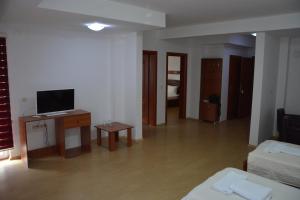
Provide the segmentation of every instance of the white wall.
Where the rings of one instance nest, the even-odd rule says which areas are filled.
[[[276,100],[276,92],[277,80],[279,48],[279,38],[277,38],[268,33],[261,32],[257,34],[256,43],[255,66],[254,77],[253,96],[252,109],[251,122],[249,143],[252,145],[256,145],[265,140],[271,138],[273,134],[274,120],[274,112]]]
[[[43,27],[0,26],[0,32],[4,32],[7,38],[7,46],[10,90],[13,127],[15,149],[12,154],[16,156],[19,152],[18,116],[35,114],[35,95],[37,90],[44,90],[70,88],[75,88],[75,108],[90,111],[92,114],[92,126],[108,120],[127,119],[126,121],[136,127],[134,131],[134,138],[140,139],[142,134],[141,129],[141,120],[137,120],[135,117],[141,115],[141,105],[139,96],[141,96],[138,86],[140,79],[138,58],[137,49],[139,44],[141,52],[141,41],[135,33],[109,36],[99,34],[64,31],[48,30]],[[44,141],[43,130],[39,129],[33,129],[29,125],[28,132],[29,149],[34,149],[45,146]],[[72,129],[67,131],[66,144],[67,148],[78,146],[80,144],[79,129]],[[48,122],[49,128],[50,145],[55,143],[53,120]],[[120,45],[114,43],[116,38],[120,38]],[[95,138],[95,131],[92,127],[92,138]],[[136,111],[134,112],[128,112],[128,108]],[[115,113],[117,109],[121,113]]]
[[[180,71],[181,60],[179,59],[182,59],[178,56],[168,56],[168,70],[171,71]],[[180,74],[168,74],[168,80],[180,80]]]
[[[298,38],[291,38],[289,50],[288,70],[288,74],[286,92],[285,108],[287,113],[292,114],[296,114],[300,115],[300,87],[299,89],[300,83],[300,37],[296,37]]]
[[[142,111],[141,109],[142,105],[142,86],[141,88],[142,80],[142,35],[135,33],[126,34],[116,35],[111,38],[112,47],[111,52],[111,74],[111,84],[112,118],[114,120],[121,121],[135,126],[133,133],[134,139],[142,139]]]
[[[179,71],[180,71],[180,57],[178,56],[168,56],[168,70]]]

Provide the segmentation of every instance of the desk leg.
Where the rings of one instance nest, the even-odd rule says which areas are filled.
[[[80,128],[81,132],[81,150],[84,152],[90,152],[91,150],[91,130],[90,132],[91,127],[89,126],[85,126]]]
[[[115,137],[117,143],[118,141],[119,143],[119,132],[117,130],[115,133],[116,137],[115,135],[116,139]]]
[[[102,135],[102,130],[101,129],[97,129],[97,144],[100,145],[101,145],[102,141],[101,136],[102,136],[101,133]]]
[[[128,147],[132,145],[132,135],[131,130],[133,129],[129,128],[127,130],[127,145]]]
[[[109,151],[113,151],[116,150],[116,136],[115,132],[108,132],[109,136]]]
[[[63,122],[62,119],[57,119],[55,120],[56,138],[56,144],[59,154],[60,155],[64,157],[65,157],[66,154],[65,153],[66,149],[65,151],[65,131],[63,126]]]
[[[19,118],[19,129],[20,143],[20,147],[21,159],[23,162],[25,167],[28,168],[29,166],[28,160],[27,143],[27,137],[26,122],[22,119],[24,118]]]

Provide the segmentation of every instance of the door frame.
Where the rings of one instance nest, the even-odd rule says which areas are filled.
[[[154,106],[152,106],[156,109],[149,109],[149,125],[154,126],[158,125],[157,124],[157,70],[158,56],[158,52],[156,51],[143,50],[143,55],[146,54],[151,55],[155,55],[156,59],[155,62],[154,71],[153,76],[152,76],[148,78],[148,83],[151,78],[153,81],[153,87],[149,87],[149,91],[152,90],[154,95],[150,95],[148,99],[149,104],[150,106],[150,102],[152,102]],[[144,71],[144,67],[143,65],[143,69]],[[144,89],[143,87],[142,85],[142,89]],[[143,106],[142,109],[143,111]]]
[[[234,55],[230,55],[229,58],[229,69],[228,86],[227,105],[227,112],[226,117],[227,115],[227,120],[238,118],[238,96],[231,96],[231,92],[229,92],[233,89],[239,91],[234,95],[238,95],[240,90],[240,76],[241,64],[242,56]],[[238,76],[237,81],[238,81],[238,85],[234,85],[237,87],[232,88],[233,85],[231,84],[234,78],[233,76],[235,72],[233,67],[234,67],[234,59],[237,59],[240,64],[239,63],[239,68],[237,69],[237,73],[236,75]],[[231,105],[235,103],[236,111],[235,116],[232,116],[232,114],[231,110],[228,110],[233,106]],[[237,101],[235,102],[234,99],[237,98]]]
[[[165,106],[165,124],[167,124],[167,114],[168,88],[168,56],[173,56],[180,57],[180,86],[179,105],[179,118],[182,119],[186,119],[186,110],[187,90],[187,70],[188,58],[188,54],[184,53],[167,52],[166,55],[166,87]]]

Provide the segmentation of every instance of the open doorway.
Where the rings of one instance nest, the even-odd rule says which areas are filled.
[[[165,120],[167,124],[168,119],[168,115],[173,118],[178,119],[178,118],[182,119],[186,119],[186,103],[187,81],[187,54],[181,53],[176,53],[168,52],[166,56],[166,109]]]
[[[233,55],[231,54],[229,64],[229,76],[228,95],[227,118],[229,120],[233,119],[250,117],[251,113],[252,99],[253,86],[254,68],[254,57],[249,58]]]

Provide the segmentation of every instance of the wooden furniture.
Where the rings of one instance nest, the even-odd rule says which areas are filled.
[[[277,110],[277,129],[279,133],[279,140],[285,142],[296,144],[300,145],[300,115],[286,114],[284,109],[282,108],[281,108]]]
[[[180,75],[180,71],[178,70],[168,70],[168,74],[175,74]]]
[[[49,116],[44,115],[34,116],[25,116],[19,117],[19,128],[20,136],[21,154],[21,158],[25,165],[25,166],[30,167],[30,158],[41,157],[51,154],[58,154],[64,157],[72,157],[81,153],[82,152],[91,152],[91,138],[90,134],[91,120],[91,113],[83,110],[74,110],[61,115]],[[56,145],[36,150],[30,151],[28,150],[27,131],[27,123],[34,122],[44,120],[48,120],[53,118],[55,121],[56,141]],[[65,150],[65,130],[71,128],[76,128],[80,126],[81,138],[81,147],[70,149]]]
[[[100,125],[95,126],[97,130],[97,144],[101,146],[102,140],[101,138],[102,130],[108,132],[108,137],[109,137],[108,141],[109,147],[109,151],[113,151],[116,150],[116,142],[119,141],[119,131],[123,130],[127,130],[127,145],[128,147],[132,145],[132,139],[131,130],[133,127],[129,125],[120,123],[118,122],[111,122],[113,123]]]
[[[201,105],[201,117],[202,117],[201,119],[205,121],[211,122],[215,122],[219,121],[219,109],[217,104],[215,104],[207,102],[202,102]]]

